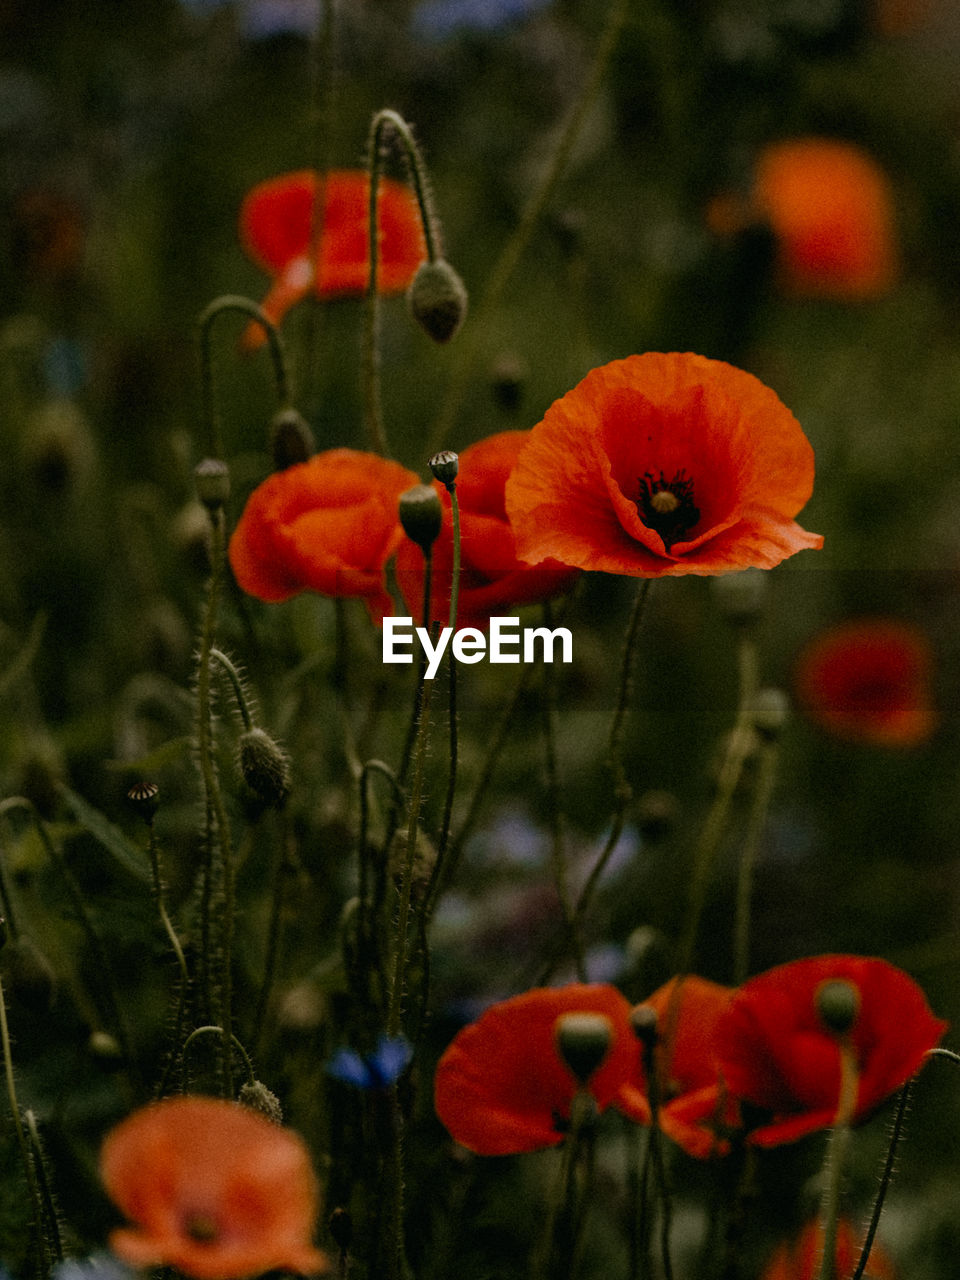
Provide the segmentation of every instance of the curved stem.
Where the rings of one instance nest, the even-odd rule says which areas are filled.
[[[219,419],[214,400],[213,373],[212,332],[214,323],[219,316],[229,312],[240,312],[257,321],[266,333],[272,357],[278,400],[282,408],[292,404],[290,382],[284,350],[278,329],[257,304],[240,295],[222,295],[209,304],[200,315],[197,322],[200,363],[201,400],[204,419],[209,433],[210,457],[221,459],[223,455],[223,442]]]
[[[245,732],[250,730],[253,722],[242,680],[236,667],[226,654],[214,646],[210,651],[210,658],[218,664],[225,672],[229,678]]]
[[[184,1084],[187,1086],[188,1054],[195,1040],[204,1035],[213,1034],[223,1037],[223,1027],[215,1024],[209,1024],[195,1028],[184,1042],[181,1053]],[[243,1062],[248,1084],[252,1085],[256,1083],[256,1076],[250,1058],[242,1044],[236,1036],[231,1034],[229,1038],[231,1047],[236,1049],[239,1053]]]
[[[850,1280],[861,1280],[869,1260],[886,1196],[892,1179],[897,1148],[900,1140],[913,1082],[911,1078],[900,1092],[886,1157],[866,1236],[863,1243],[857,1266]]]

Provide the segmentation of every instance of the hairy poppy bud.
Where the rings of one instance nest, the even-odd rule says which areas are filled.
[[[282,1125],[283,1121],[281,1105],[276,1095],[259,1080],[243,1084],[239,1092],[238,1100],[243,1105],[266,1116],[269,1120],[278,1125]]]
[[[562,1059],[581,1085],[586,1085],[608,1055],[613,1042],[613,1030],[609,1018],[602,1014],[590,1012],[570,1012],[559,1017],[555,1023],[554,1032],[557,1049]]]
[[[411,487],[399,496],[399,516],[401,524],[407,536],[419,546],[426,553],[439,535],[442,523],[442,510],[439,497],[435,489],[431,486],[421,484]]]
[[[444,450],[434,455],[429,461],[429,467],[436,480],[444,484],[449,490],[453,486],[457,478],[459,470],[459,455],[451,450]]]
[[[316,451],[315,439],[308,422],[300,412],[291,406],[278,411],[271,420],[269,431],[270,446],[276,470],[283,470],[292,465],[307,461]]]
[[[466,314],[468,300],[465,286],[457,273],[445,259],[439,258],[432,262],[423,262],[418,269],[408,289],[407,298],[413,316],[429,336],[438,343],[446,343],[456,334]]]
[[[252,728],[242,734],[239,744],[239,768],[243,780],[258,799],[267,807],[281,809],[290,791],[289,765],[286,755],[274,740],[261,728]]]
[[[859,992],[854,984],[844,979],[837,978],[824,981],[817,990],[815,996],[816,1008],[823,1024],[831,1031],[840,1036],[847,1034],[852,1028],[859,1013],[861,1000]]]
[[[211,511],[217,510],[225,504],[230,494],[230,478],[228,466],[219,459],[205,458],[194,467],[194,476],[199,500]]]

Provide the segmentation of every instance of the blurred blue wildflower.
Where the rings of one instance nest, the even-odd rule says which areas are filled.
[[[199,17],[204,17],[226,7],[236,7],[241,35],[252,40],[265,39],[280,35],[293,35],[309,37],[316,31],[319,19],[319,0],[181,0],[182,6],[189,12]]]
[[[520,21],[548,7],[552,0],[424,0],[415,9],[412,16],[411,29],[414,36],[431,40],[443,40],[460,31],[475,31],[490,32]]]
[[[338,1080],[364,1090],[383,1089],[396,1082],[412,1060],[413,1048],[405,1037],[381,1035],[373,1053],[364,1055],[350,1048],[342,1048],[335,1053],[327,1065],[326,1071]]]
[[[68,1258],[57,1264],[51,1273],[52,1280],[135,1280],[138,1273],[118,1260],[111,1254],[104,1252],[96,1252],[88,1258]],[[0,1268],[0,1280],[9,1280],[7,1274]]]

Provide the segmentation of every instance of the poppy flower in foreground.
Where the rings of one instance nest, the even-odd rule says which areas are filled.
[[[673,978],[642,1003],[656,1011],[659,1040],[657,1058],[661,1100],[659,1119],[661,1129],[690,1155],[699,1159],[725,1154],[729,1149],[728,1133],[739,1126],[739,1109],[721,1082],[715,1044],[716,1028],[734,990],[692,974],[681,979]]]
[[[948,1025],[932,1015],[922,990],[903,972],[881,959],[844,955],[826,955],[787,963],[749,980],[734,995],[716,1028],[716,1045],[721,1071],[731,1094],[769,1113],[769,1119],[751,1132],[749,1142],[767,1147],[789,1142],[834,1123],[838,1109],[841,1075],[840,1038],[824,1022],[817,1002],[826,985],[838,982],[852,987],[857,1011],[847,1034],[858,1076],[852,1123],[863,1121],[917,1072],[927,1052],[937,1044]]]
[[[199,1096],[168,1098],[134,1112],[107,1135],[101,1153],[101,1173],[108,1195],[134,1225],[113,1231],[109,1244],[116,1256],[135,1267],[168,1266],[199,1280],[240,1280],[277,1269],[310,1275],[328,1269],[327,1257],[310,1244],[319,1204],[318,1188],[305,1145],[297,1134],[236,1103]]]
[[[781,1244],[771,1258],[762,1274],[761,1280],[816,1280],[820,1273],[824,1242],[823,1228],[818,1220],[809,1221],[795,1240]],[[852,1276],[858,1262],[862,1245],[849,1221],[841,1217],[837,1225],[836,1276]],[[894,1280],[894,1269],[889,1258],[880,1246],[874,1243],[862,1280]]]
[[[543,601],[569,590],[578,576],[578,571],[551,561],[534,566],[517,559],[513,533],[505,511],[505,487],[520,452],[530,435],[529,431],[506,431],[475,443],[460,453],[457,492],[461,521],[461,566],[458,606],[458,626],[485,628],[491,617],[522,605]],[[452,502],[444,484],[434,483],[443,505],[443,522],[439,536],[433,545],[432,616],[446,621],[449,613],[453,555]],[[424,555],[412,541],[404,540],[398,552],[396,564],[397,581],[408,608],[422,622]]]
[[[888,291],[899,272],[893,194],[887,175],[869,154],[847,141],[804,136],[767,145],[757,160],[750,203],[751,214],[769,223],[777,244],[776,269],[785,292],[853,301],[873,299]]]
[[[772,391],[752,375],[719,361],[688,353],[649,353],[629,357],[592,370],[576,387],[554,403],[531,434],[506,485],[506,510],[513,526],[519,559],[535,562],[549,557],[578,568],[643,577],[725,573],[750,567],[770,568],[801,549],[821,547],[823,539],[802,529],[793,519],[811,495],[814,476],[814,452],[795,418]]]
[[[615,988],[602,984],[573,984],[565,987],[536,989],[491,1006],[477,1021],[460,1031],[440,1059],[435,1078],[435,1111],[456,1142],[480,1155],[502,1155],[533,1151],[562,1143],[569,1126],[571,1105],[578,1090],[578,1079],[562,1059],[557,1044],[558,1021],[571,1014],[602,1015],[610,1027],[609,1051],[585,1084],[600,1110],[612,1106],[639,1123],[649,1122],[649,1107],[644,1093],[639,1044],[629,1024],[630,1003]]]
[[[797,703],[813,721],[833,734],[854,741],[887,747],[913,747],[929,739],[938,719],[932,704],[933,655],[928,639],[919,629],[904,621],[882,618],[866,618],[847,621],[814,637],[801,652],[793,672]]]
[[[241,244],[251,259],[274,279],[261,310],[277,325],[291,307],[311,294],[322,299],[365,294],[369,282],[369,175],[363,171],[344,170],[320,175],[311,171],[299,171],[272,178],[254,187],[244,199],[238,220]],[[380,178],[378,188],[378,226],[380,232],[377,290],[385,294],[404,291],[426,255],[417,200],[409,188],[394,179]],[[253,321],[242,338],[247,350],[261,346],[266,340],[262,327]],[[313,248],[318,223],[320,228],[317,248]],[[315,213],[315,207],[322,199],[322,208]]]
[[[229,558],[237,583],[248,593],[266,601],[279,602],[307,589],[332,597],[358,597],[364,600],[373,619],[379,623],[394,606],[384,584],[384,566],[404,537],[398,516],[398,496],[419,481],[416,475],[399,464],[372,454],[344,448],[329,450],[271,475],[252,493],[230,540]]]

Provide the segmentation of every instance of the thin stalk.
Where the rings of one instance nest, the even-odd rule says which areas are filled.
[[[244,731],[249,731],[252,727],[253,722],[242,680],[236,667],[226,654],[214,646],[210,652],[210,658],[222,668],[228,676],[242,721]]]
[[[543,666],[541,710],[547,802],[551,840],[551,870],[565,925],[570,932],[578,979],[585,982],[586,976],[582,937],[579,928],[575,928],[565,854],[564,829],[557,747],[557,688],[552,664],[544,662]],[[543,622],[549,632],[554,628],[549,602],[543,602]]]
[[[189,1053],[194,1043],[199,1037],[214,1034],[222,1038],[223,1034],[223,1029],[220,1025],[210,1024],[195,1028],[185,1040],[181,1050],[182,1076],[185,1091],[189,1091],[188,1058]],[[256,1084],[256,1077],[251,1060],[243,1045],[235,1035],[230,1035],[230,1041],[231,1049],[236,1049],[239,1053],[243,1063],[247,1083],[251,1085]]]
[[[901,1136],[907,1109],[912,1090],[913,1078],[904,1085],[900,1092],[885,1161],[867,1232],[863,1243],[857,1266],[850,1280],[861,1280],[869,1260],[886,1196],[892,1179],[896,1153]]]
[[[452,655],[448,654],[448,682],[449,767],[447,787],[433,878],[439,875],[448,844],[457,779],[459,751],[457,703],[457,665]],[[449,624],[452,631],[456,632],[458,608],[461,562],[461,528],[459,503],[455,482],[446,485],[451,499],[453,548]]]
[[[28,1108],[24,1113],[38,1184],[42,1198],[49,1235],[56,1261],[61,1263],[64,1258],[59,1219],[46,1167],[46,1161],[34,1112]]]
[[[326,176],[332,166],[334,129],[338,85],[335,53],[336,13],[336,0],[320,0],[317,27],[313,37],[311,68],[312,73],[311,94],[313,153],[313,166],[318,178],[311,213],[310,256],[313,265],[319,262],[323,226]],[[302,381],[304,403],[310,406],[313,398],[313,379],[319,366],[322,307],[314,306],[309,309],[305,331],[305,357]]]
[[[828,1141],[824,1170],[825,1181],[821,1204],[821,1220],[823,1232],[823,1253],[818,1280],[836,1280],[837,1274],[836,1260],[838,1227],[842,1179],[852,1136],[851,1122],[856,1106],[859,1076],[855,1053],[848,1038],[841,1038],[839,1043],[841,1074],[836,1118]]]
[[[648,1153],[660,1191],[661,1205],[661,1260],[665,1280],[673,1280],[673,1271],[670,1250],[670,1237],[672,1222],[672,1206],[667,1179],[663,1150],[662,1130],[660,1124],[660,1110],[662,1099],[662,1083],[658,1066],[655,1037],[645,1037],[642,1042],[644,1069],[647,1081],[648,1100],[651,1114]]]
[[[44,1272],[46,1272],[45,1243],[42,1227],[43,1219],[43,1199],[22,1119],[15,1084],[10,1037],[3,988],[0,981],[0,1036],[2,1047],[7,1094],[30,1195],[33,1203],[36,1229],[44,1262]]]
[[[289,851],[295,839],[292,825],[285,811],[278,819],[280,826],[271,893],[271,904],[262,977],[251,1032],[251,1043],[255,1051],[259,1045],[263,1032],[278,965],[286,883],[291,864]]]
[[[750,971],[750,950],[753,874],[761,837],[765,826],[775,784],[780,747],[776,740],[764,740],[758,754],[756,781],[741,852],[738,873],[734,934],[734,985],[739,987],[746,979]]]
[[[514,232],[505,245],[489,277],[475,313],[475,321],[463,335],[457,349],[459,357],[430,438],[433,453],[439,442],[452,437],[455,419],[480,352],[479,338],[490,331],[490,321],[497,309],[507,285],[562,177],[585,120],[595,101],[612,55],[628,16],[629,0],[612,0],[593,60],[578,98],[574,103],[539,186],[528,203]]]

